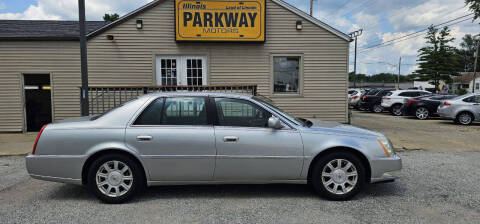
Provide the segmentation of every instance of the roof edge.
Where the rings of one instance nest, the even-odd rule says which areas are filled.
[[[155,0],[151,2],[127,14],[121,17],[113,22],[107,24],[91,32],[86,35],[88,39],[92,38],[104,32],[109,29],[114,27],[135,16],[141,13],[158,5],[159,4],[164,2],[166,0]]]
[[[322,28],[323,28],[332,33],[345,40],[349,42],[352,41],[352,40],[349,35],[346,34],[340,31],[321,21],[311,16],[299,9],[282,0],[270,0],[275,3],[276,3],[290,11],[307,20]]]
[[[297,8],[282,0],[270,0],[273,2],[283,7],[301,17],[328,31],[349,42],[353,40],[346,34],[319,20],[307,14],[301,10]],[[115,21],[105,25],[87,34],[87,38],[89,39],[94,37],[117,25],[118,25],[131,18],[147,10],[152,8],[165,1],[166,0],[155,0],[125,15],[121,17]]]

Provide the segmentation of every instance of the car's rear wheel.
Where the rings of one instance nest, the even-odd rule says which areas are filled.
[[[336,153],[332,153],[325,156],[319,160],[314,164],[313,171],[311,178],[313,186],[318,193],[323,197],[330,200],[348,200],[357,194],[362,187],[365,181],[365,169],[359,159],[353,154],[346,152],[338,152]]]
[[[427,109],[424,107],[420,107],[416,109],[415,114],[417,119],[424,120],[428,118],[429,117],[429,113],[428,109]]]
[[[402,111],[402,105],[398,104],[394,105],[393,105],[391,109],[391,113],[396,116],[401,116],[403,114]]]
[[[143,187],[145,182],[143,173],[139,165],[127,156],[120,154],[115,154],[113,155],[104,155],[95,160],[90,167],[88,174],[88,186],[91,192],[99,199],[107,203],[122,203],[129,200]]]
[[[375,104],[372,108],[372,111],[376,113],[381,113],[383,111],[383,107],[379,104]]]
[[[456,119],[459,124],[465,125],[469,125],[473,122],[473,118],[474,119],[472,114],[468,112],[463,112],[459,114]]]

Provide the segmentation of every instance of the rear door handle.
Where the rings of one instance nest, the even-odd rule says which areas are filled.
[[[153,138],[152,136],[144,135],[140,135],[142,136],[137,136],[137,140],[140,141],[149,141],[153,139]]]
[[[225,136],[223,139],[224,142],[236,142],[240,139],[238,137],[234,136]]]

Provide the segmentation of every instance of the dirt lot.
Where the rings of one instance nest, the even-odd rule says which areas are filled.
[[[453,121],[436,118],[428,120],[417,120],[416,118],[404,117],[397,117],[393,116],[388,113],[377,114],[369,112],[357,111],[352,111],[352,124],[361,127],[380,132],[384,134],[390,138],[396,148],[401,148],[410,150],[414,150],[418,149],[422,150],[444,152],[451,151],[480,151],[480,122],[469,126],[462,126],[454,124]]]

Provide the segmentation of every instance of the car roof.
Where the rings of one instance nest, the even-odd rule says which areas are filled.
[[[204,91],[206,92],[190,91],[182,91],[178,92],[156,92],[143,95],[141,97],[171,97],[184,96],[205,97],[218,97],[235,98],[250,99],[254,96],[250,94],[234,93],[228,93],[212,92]]]

